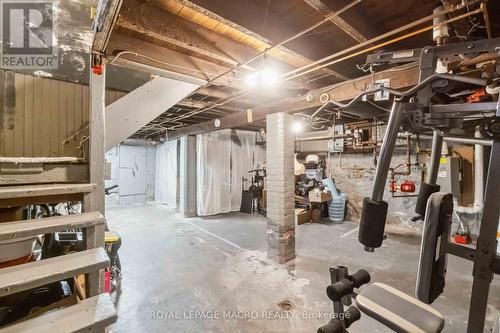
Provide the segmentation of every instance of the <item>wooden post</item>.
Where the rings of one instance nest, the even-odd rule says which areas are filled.
[[[90,103],[89,126],[89,153],[90,183],[97,185],[93,191],[84,197],[84,209],[86,212],[93,211],[98,211],[105,215],[104,198],[104,182],[105,160],[105,119],[104,115],[105,109],[105,68],[100,55],[91,54],[90,89]],[[104,247],[104,240],[105,226],[97,226],[85,229],[85,244],[87,249],[100,247]],[[86,278],[86,289],[87,297],[92,297],[102,292],[103,280],[103,271],[99,272],[88,274]]]

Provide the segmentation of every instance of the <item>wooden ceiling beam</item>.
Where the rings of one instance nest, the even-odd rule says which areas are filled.
[[[195,92],[202,95],[214,97],[222,99],[229,98],[235,95],[234,94],[234,93],[230,91],[214,88],[216,87],[201,87]]]
[[[185,107],[200,109],[209,107],[213,105],[214,103],[207,102],[198,100],[188,99],[186,99],[176,104]],[[240,112],[245,109],[243,109],[226,105],[223,105],[217,108],[233,112]]]
[[[136,55],[128,53],[119,57],[128,61],[139,63],[143,65],[154,67],[168,71],[183,74],[187,76],[203,80],[208,80],[226,71],[226,67],[173,50],[142,40],[121,32],[119,27],[117,27],[110,38],[107,49],[107,55],[111,60],[118,52],[127,51],[138,54]],[[216,80],[216,84],[237,89],[241,89],[245,88],[242,82],[229,74]]]
[[[404,89],[415,85],[418,81],[418,67],[411,67],[409,68],[401,68],[397,70],[387,70],[371,75],[365,76],[345,82],[313,91],[309,94],[313,94],[312,101],[304,96],[291,100],[286,100],[271,106],[254,108],[252,117],[254,122],[265,119],[267,115],[278,112],[284,112],[293,113],[304,110],[321,106],[320,95],[327,93],[331,100],[342,101],[346,101],[355,97],[362,91],[367,89],[372,84],[373,80],[386,79],[390,79],[391,88],[396,89]],[[245,126],[249,125],[246,113],[237,113],[220,118],[221,125],[215,129],[213,121],[209,121],[178,129],[171,133],[169,137],[173,139],[186,135],[192,135],[215,130]]]
[[[330,20],[331,22],[341,29],[351,37],[360,43],[367,41],[367,38],[354,27],[339,16],[333,16]],[[307,4],[325,16],[331,15],[334,12],[320,0],[304,0]]]
[[[272,47],[272,42],[264,37],[216,14],[187,0],[154,0],[158,5],[175,14],[183,17],[214,32],[228,37],[243,44],[247,45],[260,52],[262,52]],[[303,55],[282,46],[271,49],[267,54],[268,56],[289,64],[294,67],[301,67],[314,62]],[[340,73],[325,67],[322,71],[341,80],[348,80],[348,78]]]
[[[217,63],[230,69],[236,66],[247,58],[249,53],[255,53],[254,49],[238,43],[231,39],[218,34],[214,34],[211,30],[201,27],[194,23],[180,16],[171,13],[151,3],[138,0],[124,0],[120,15],[116,25],[123,30],[128,31],[139,37],[143,36],[161,45],[165,45],[170,48],[183,53]],[[250,66],[242,66],[247,70],[255,70]],[[207,35],[211,32],[210,36]]]

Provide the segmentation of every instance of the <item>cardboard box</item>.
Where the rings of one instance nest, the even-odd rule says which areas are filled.
[[[321,217],[322,213],[320,208],[316,207],[313,207],[311,211],[311,222],[314,223],[319,223],[321,221]]]
[[[309,191],[309,201],[312,202],[326,202],[332,200],[332,197],[330,192],[324,192],[317,190],[311,190],[313,191]]]
[[[298,225],[310,222],[311,220],[311,212],[308,210],[304,208],[296,208],[295,211],[295,221],[297,225]]]

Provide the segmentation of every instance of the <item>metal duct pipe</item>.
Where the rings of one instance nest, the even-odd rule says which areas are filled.
[[[479,208],[483,206],[484,190],[484,147],[480,144],[475,144],[474,149],[474,157],[475,183],[474,202],[474,206]],[[476,127],[475,138],[481,138],[481,135],[479,131],[479,127]]]
[[[341,135],[335,135],[335,137],[332,135],[315,136],[309,137],[296,138],[295,141],[300,141],[298,142],[305,141],[317,141],[321,140],[340,139],[351,138],[354,136],[350,134],[343,134]]]

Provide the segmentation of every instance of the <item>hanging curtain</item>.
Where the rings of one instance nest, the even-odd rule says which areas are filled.
[[[156,170],[155,174],[156,178],[155,195],[155,200],[159,202],[167,204],[172,207],[176,207],[177,191],[177,140],[173,140],[162,144],[157,147],[156,158]]]
[[[256,136],[254,132],[237,130],[224,130],[197,135],[197,214],[201,216],[211,215],[233,211],[239,211],[241,206],[242,190],[247,190],[251,184],[252,175],[249,171],[262,166],[265,162],[265,146],[255,146]]]
[[[253,168],[255,169],[259,169],[265,166],[266,160],[266,154],[265,145],[255,145],[253,150],[254,154],[253,163]]]
[[[230,166],[231,150],[230,129],[221,131],[206,133],[197,135],[197,214],[201,216],[212,215],[220,213],[226,213],[231,211],[231,181]]]
[[[247,190],[251,184],[252,173],[248,172],[253,169],[254,162],[255,142],[255,132],[233,130],[231,133],[231,161],[232,165],[231,172],[231,211],[239,211],[241,206],[242,190]]]

